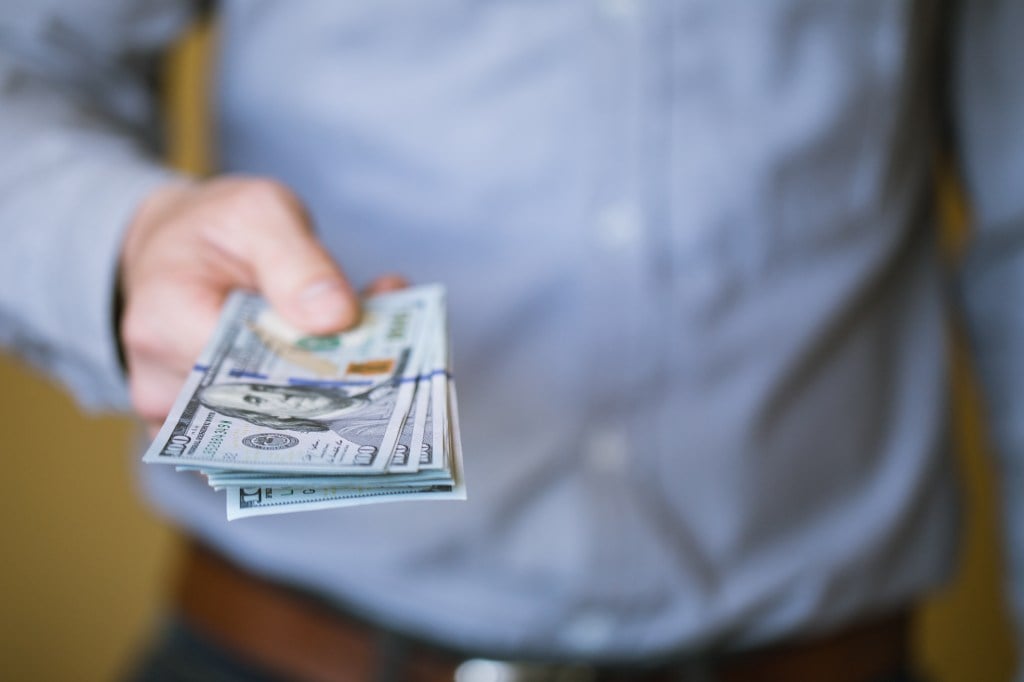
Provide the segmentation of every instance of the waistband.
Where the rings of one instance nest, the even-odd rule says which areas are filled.
[[[836,682],[876,682],[909,678],[910,615],[908,609],[860,622],[827,635],[786,641],[744,652],[730,653],[699,652],[678,659],[640,664],[619,665],[584,661],[552,662],[497,660],[451,649],[398,633],[335,610],[307,594],[251,574],[202,545],[191,543],[185,547],[175,591],[175,604],[183,619],[194,629],[239,658],[285,679],[328,682],[369,680],[415,682],[633,682],[761,682],[817,680]]]

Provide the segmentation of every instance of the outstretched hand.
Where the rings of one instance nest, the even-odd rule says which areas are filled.
[[[195,183],[163,186],[150,195],[139,208],[125,239],[120,260],[123,312],[119,329],[126,360],[133,406],[154,434],[166,417],[183,382],[215,326],[224,299],[231,290],[240,287],[259,291],[286,320],[312,334],[334,333],[354,324],[359,316],[359,301],[346,277],[313,234],[307,214],[295,194],[277,182],[259,178],[227,177]],[[402,286],[403,280],[392,276],[379,279],[371,288],[379,291]]]

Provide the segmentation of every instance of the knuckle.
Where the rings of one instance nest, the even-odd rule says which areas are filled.
[[[285,185],[275,180],[268,178],[249,178],[237,180],[233,183],[229,193],[232,204],[244,210],[263,214],[267,212],[276,213],[282,212],[295,213],[301,211],[301,202],[292,190]]]
[[[276,239],[282,234],[292,233],[297,230],[308,231],[309,223],[307,212],[298,196],[284,184],[269,178],[228,178],[220,181],[211,207],[215,212],[204,228],[207,238],[218,244],[231,243],[236,245],[236,249],[257,247],[269,238]]]

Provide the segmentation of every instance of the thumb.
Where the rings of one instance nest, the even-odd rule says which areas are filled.
[[[275,309],[286,319],[305,331],[316,334],[336,332],[353,325],[359,317],[359,304],[356,295],[338,266],[309,232],[299,230],[291,234],[283,232],[264,246],[269,250],[256,258],[255,276],[260,290]]]
[[[244,233],[239,228],[222,231],[213,236],[229,241],[216,246],[239,260],[250,272],[259,290],[282,317],[306,332],[317,334],[336,332],[353,325],[359,318],[359,300],[344,274],[311,230],[306,214],[297,198],[283,186],[270,182],[257,185],[258,192],[246,202]]]

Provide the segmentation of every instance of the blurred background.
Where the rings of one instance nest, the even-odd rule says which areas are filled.
[[[140,435],[133,421],[127,417],[84,416],[61,390],[10,357],[0,354],[0,412],[6,425],[0,444],[7,481],[0,502],[0,515],[7,521],[0,530],[4,556],[0,565],[3,605],[0,617],[0,678],[14,680],[116,680],[158,621],[176,558],[177,540],[173,532],[153,516],[137,492],[131,472],[140,458]],[[966,513],[961,563],[954,582],[927,603],[916,625],[916,645],[923,663],[936,682],[1004,682],[1012,677],[1014,660],[1003,595],[992,463],[987,454],[977,392],[961,347],[955,354],[956,404],[955,439],[965,482]],[[169,164],[201,174],[211,167],[204,67],[214,43],[215,29],[206,24],[195,28],[180,42],[165,64]],[[953,254],[963,242],[969,219],[950,174],[940,171],[945,242]]]

